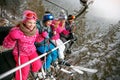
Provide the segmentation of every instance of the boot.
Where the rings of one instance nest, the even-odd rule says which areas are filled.
[[[71,50],[69,49],[67,50],[66,51],[67,54],[71,54]]]
[[[44,80],[56,80],[53,75],[51,71],[51,69],[47,69],[49,70],[46,70],[46,79]]]
[[[33,72],[33,77],[36,79],[34,80],[39,80],[38,73],[37,72]]]

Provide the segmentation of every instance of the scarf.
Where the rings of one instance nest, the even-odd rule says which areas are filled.
[[[30,30],[26,27],[25,26],[23,23],[20,23],[20,30],[27,36],[34,36],[35,35],[37,30],[36,25],[33,30]]]

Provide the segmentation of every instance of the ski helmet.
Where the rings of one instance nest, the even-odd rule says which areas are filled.
[[[45,14],[43,17],[43,21],[53,20],[54,18],[54,16],[52,14],[48,13],[49,14]]]
[[[67,15],[60,15],[59,18],[61,20],[67,20]]]
[[[64,10],[60,10],[62,11],[59,13],[59,19],[62,20],[67,20],[67,16]]]
[[[68,15],[68,20],[74,20],[75,18],[75,16],[73,15]]]

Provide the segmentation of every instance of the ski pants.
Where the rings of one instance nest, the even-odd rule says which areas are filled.
[[[55,50],[53,51],[46,56],[46,62],[44,62],[43,67],[44,69],[48,70],[50,68],[51,64],[52,63],[56,61],[58,57],[58,52],[59,51]],[[42,45],[38,47],[37,48],[38,52],[40,52],[42,54],[51,50],[56,47],[53,45],[55,44],[50,43],[46,45]]]
[[[58,48],[58,53],[59,59],[64,59],[64,55],[65,47],[64,42],[63,44],[62,40],[58,39],[56,40],[52,40],[52,41],[56,46],[60,46]]]
[[[42,67],[42,63],[40,59],[37,60],[32,63],[30,64],[32,65],[28,65],[22,68],[21,71],[22,76],[22,80],[27,80],[30,70],[30,68],[31,68],[33,72],[38,72],[41,67]],[[31,55],[27,56],[20,55],[20,63],[23,64],[29,61],[30,60],[36,58],[34,57],[38,57],[38,56],[37,52],[33,53]],[[15,79],[16,80],[20,80],[20,70],[18,70],[17,72],[16,70]],[[16,66],[18,66],[19,65],[18,60],[18,55],[14,55],[14,58],[16,62]]]

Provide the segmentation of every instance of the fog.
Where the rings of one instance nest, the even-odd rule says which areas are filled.
[[[119,17],[120,11],[120,0],[94,0],[94,2],[89,8],[87,15],[87,19],[90,21],[97,22],[99,24],[103,24],[101,23],[106,24],[104,23],[109,24],[113,24],[117,23],[120,19],[120,15]]]
[[[88,29],[89,28],[93,29],[97,27],[101,28],[101,30],[105,30],[109,28],[108,26],[112,24],[114,24],[118,23],[119,19],[120,21],[120,15],[119,17],[120,11],[120,0],[91,0],[94,1],[93,4],[89,5],[89,8],[87,9],[86,20],[86,25],[88,25]],[[62,7],[67,10],[69,14],[78,14],[75,12],[80,10],[82,6],[79,1],[80,0],[70,0],[72,1],[68,0],[49,0],[52,2]],[[49,3],[45,1],[43,1],[46,8],[46,10],[48,10],[52,11],[55,15],[58,14],[61,9],[59,8],[55,8],[56,6]]]

